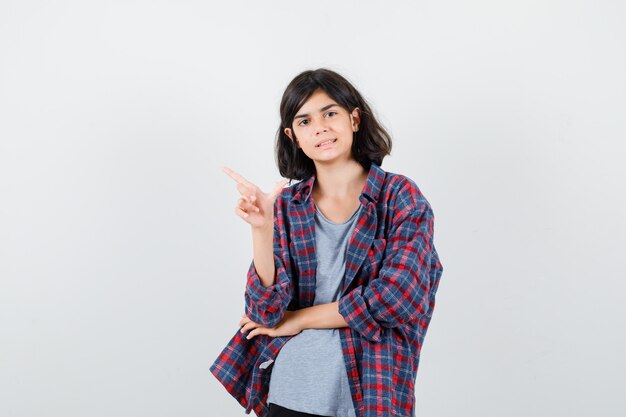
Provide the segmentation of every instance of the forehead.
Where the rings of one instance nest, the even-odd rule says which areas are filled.
[[[323,106],[330,104],[339,104],[329,96],[326,92],[322,90],[318,90],[309,97],[302,106],[298,109],[298,113],[306,113],[317,112]]]

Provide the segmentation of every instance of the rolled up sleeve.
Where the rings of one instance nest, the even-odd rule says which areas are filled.
[[[434,251],[433,240],[433,231],[434,216],[428,202],[424,201],[420,206],[412,208],[395,223],[387,238],[386,255],[378,275],[370,280],[367,284],[358,286],[339,300],[339,311],[348,325],[369,341],[376,342],[380,341],[382,329],[396,327],[415,319],[420,315],[427,313],[429,293],[431,286],[431,260]]]
[[[268,287],[264,287],[261,282],[254,265],[254,261],[252,261],[248,272],[248,277],[245,295],[246,307],[246,312],[249,318],[253,321],[268,327],[272,327],[279,323],[284,316],[285,310],[291,299],[291,282],[286,271],[284,264],[278,255],[274,253],[275,269],[275,283]]]

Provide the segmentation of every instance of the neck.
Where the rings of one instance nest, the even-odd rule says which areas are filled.
[[[358,196],[363,190],[367,177],[368,172],[356,161],[351,160],[341,164],[326,165],[316,164],[316,179],[312,189],[318,197],[338,200],[353,196]]]

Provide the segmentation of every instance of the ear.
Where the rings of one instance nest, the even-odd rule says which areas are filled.
[[[285,127],[284,132],[297,147],[299,147],[297,139],[294,139],[293,136],[292,132],[290,128],[286,128]]]
[[[352,124],[352,128],[354,132],[358,131],[360,122],[361,121],[360,116],[360,109],[357,107],[355,107],[352,112],[351,114]]]

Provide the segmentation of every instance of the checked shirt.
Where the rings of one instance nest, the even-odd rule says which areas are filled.
[[[443,269],[433,242],[434,218],[431,206],[415,183],[406,176],[385,171],[374,162],[369,169],[367,181],[359,197],[363,206],[346,251],[346,270],[338,309],[348,326],[340,329],[341,345],[353,402],[358,417],[415,416],[414,388],[422,346],[435,306],[435,296]],[[305,180],[284,188],[274,203],[274,257],[276,270],[275,283],[266,289],[261,283],[252,261],[248,270],[245,292],[245,313],[253,321],[272,328],[281,321],[286,310],[296,310],[314,305],[316,268],[314,204],[311,191],[316,178],[315,174]],[[210,367],[210,371],[250,415],[253,410],[258,417],[267,417],[270,411],[266,403],[273,360],[291,336],[272,337],[260,334],[249,340],[238,329]]]

